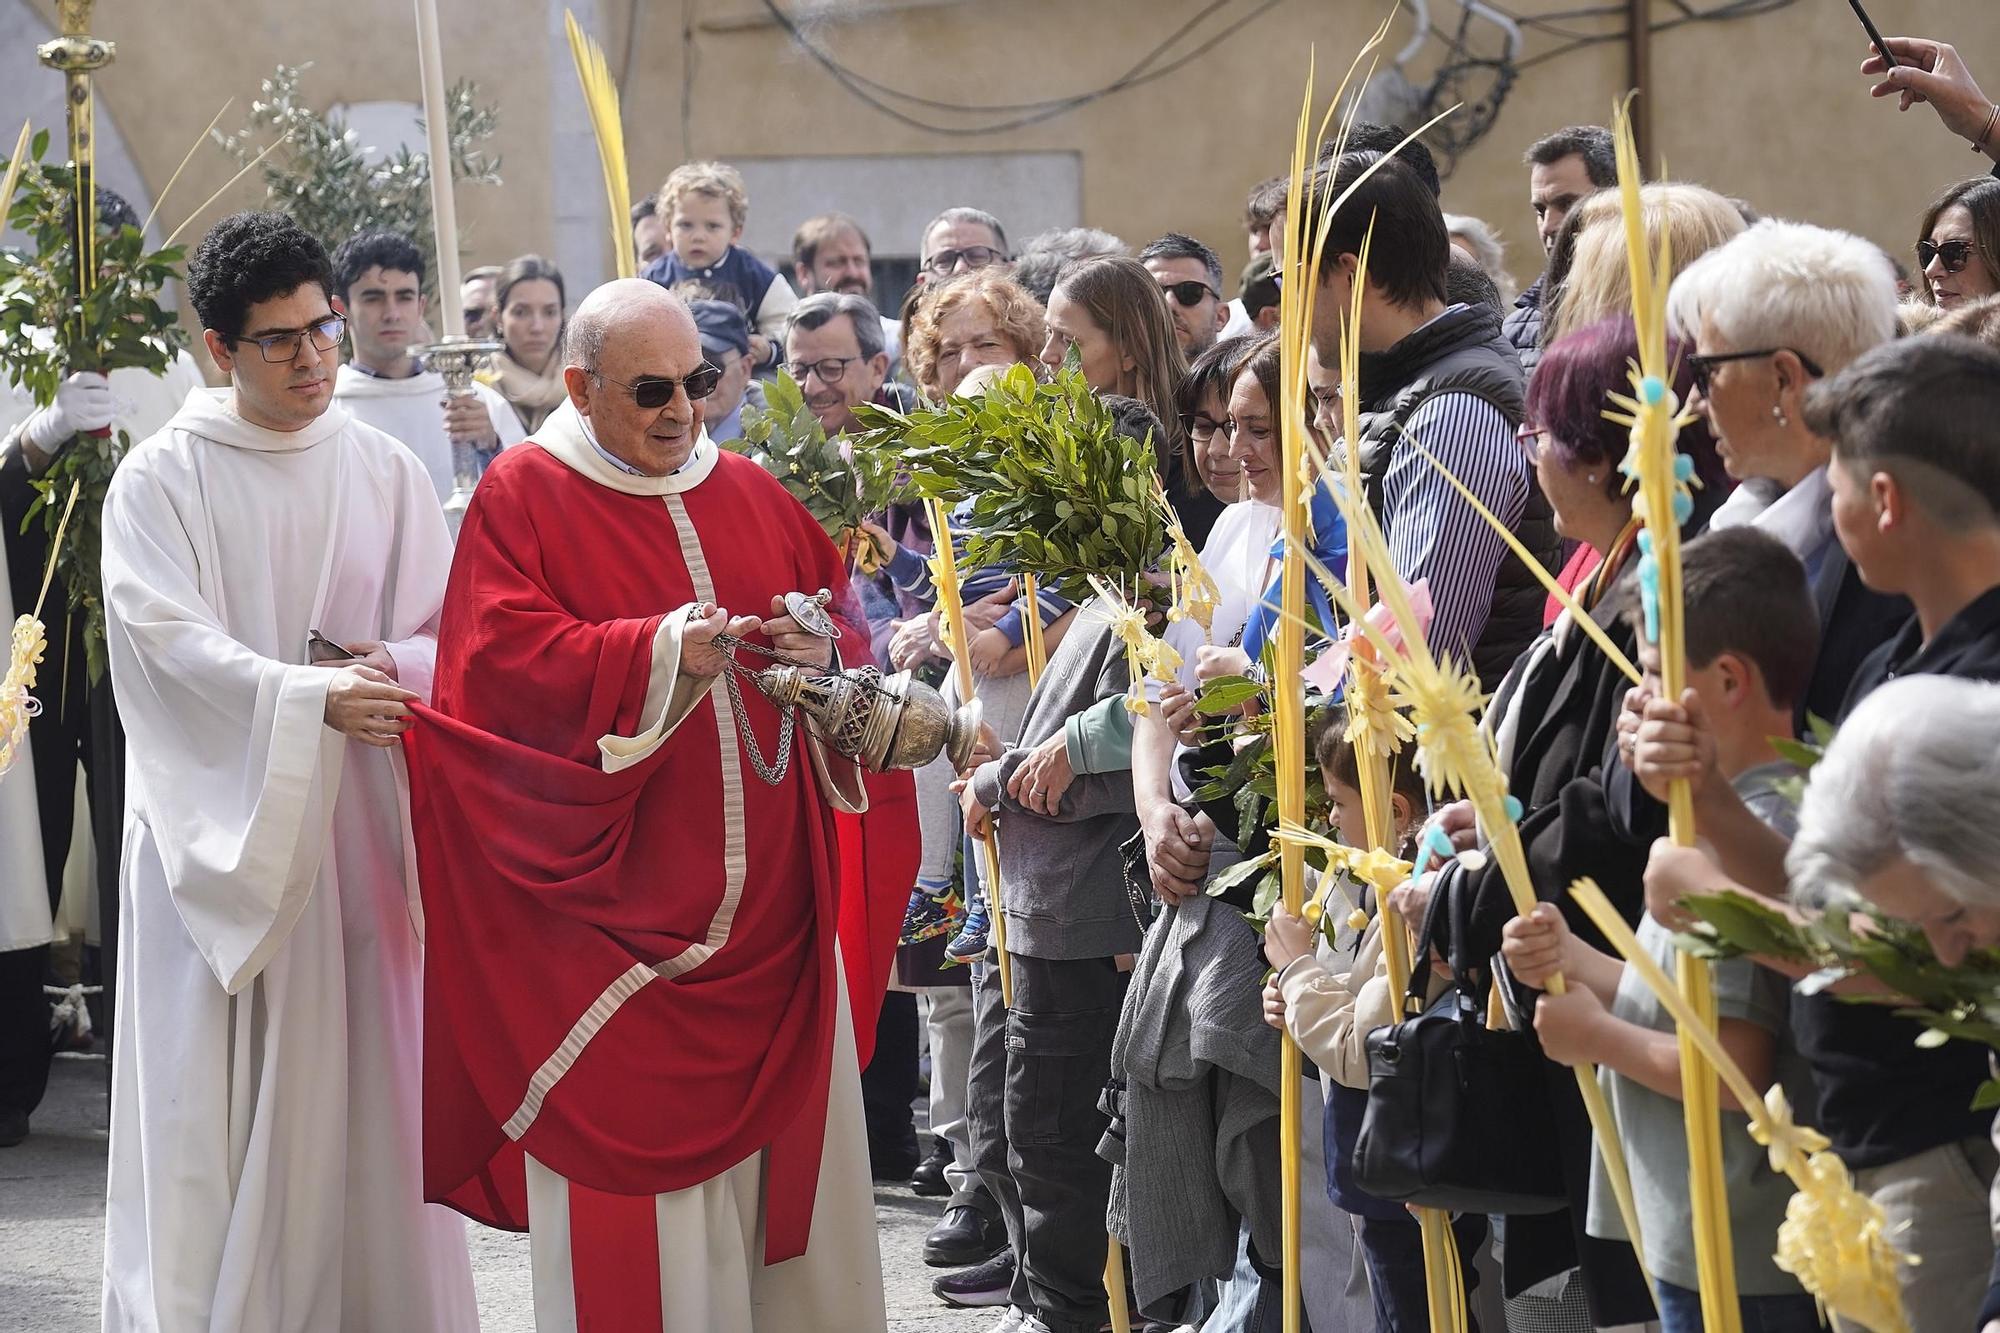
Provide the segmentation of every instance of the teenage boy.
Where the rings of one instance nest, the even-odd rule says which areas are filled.
[[[1910,622],[1861,663],[1843,712],[1892,677],[1926,673],[2000,681],[2000,456],[1992,447],[1993,422],[2000,421],[2000,352],[1952,335],[1883,344],[1812,389],[1804,407],[1812,430],[1833,442],[1830,478],[1834,523],[1840,542],[1870,589],[1908,596],[1916,610]],[[1964,1042],[1919,1048],[1919,1025],[1881,1006],[1846,1003],[1822,993],[1793,1003],[1792,1030],[1818,1085],[1819,1126],[1864,1190],[1884,1208],[1896,1245],[1924,1260],[1900,1269],[1906,1311],[1914,1328],[1972,1328],[1994,1251],[1984,1195],[1997,1159],[1987,1136],[1993,1115],[1969,1108],[1987,1070],[1983,1048]],[[1691,780],[1698,822],[1728,877],[1783,904],[1785,839],[1757,820],[1719,775],[1715,730],[1697,695],[1647,701],[1633,749],[1633,770],[1657,795],[1673,777]],[[1649,910],[1670,921],[1680,896],[1717,887],[1717,868],[1698,853],[1657,851],[1646,881]]]

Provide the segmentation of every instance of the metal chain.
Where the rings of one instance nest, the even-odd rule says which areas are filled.
[[[795,730],[795,709],[788,707],[780,709],[781,725],[777,744],[778,756],[775,764],[766,760],[760,751],[745,708],[738,675],[751,675],[748,669],[729,658],[724,674],[725,684],[739,723],[743,745],[754,771],[768,785],[775,786],[782,782],[788,771],[792,755]]]

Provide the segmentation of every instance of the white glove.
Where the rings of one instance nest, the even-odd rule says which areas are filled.
[[[75,435],[109,427],[116,417],[116,405],[112,389],[105,374],[78,371],[68,376],[58,388],[54,402],[31,415],[20,428],[21,438],[41,453],[50,456]]]

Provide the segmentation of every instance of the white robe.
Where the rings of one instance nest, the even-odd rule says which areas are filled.
[[[441,502],[452,494],[455,484],[452,443],[445,429],[442,404],[446,392],[443,377],[431,370],[401,379],[388,379],[369,375],[346,363],[338,369],[335,388],[336,401],[360,421],[383,432],[407,446],[423,464]],[[515,444],[527,437],[518,416],[499,393],[487,385],[475,382],[473,391],[484,406],[493,429],[503,448]]]
[[[31,742],[24,739],[9,770],[0,779],[0,951],[36,947],[56,937],[48,903]],[[116,425],[137,442],[161,430],[193,389],[201,388],[203,380],[190,355],[182,350],[161,376],[139,368],[117,368],[107,374],[117,410]],[[0,394],[0,432],[10,433],[35,410],[35,399],[27,390],[17,387]],[[0,643],[19,615],[32,613],[34,606],[13,607],[5,547],[0,544]],[[58,706],[52,687],[59,686],[45,667],[35,695],[49,707]],[[72,875],[90,884],[89,866],[78,866],[72,851]],[[49,591],[49,600],[59,607],[65,590],[59,579]],[[78,805],[79,823],[85,818],[87,806]]]
[[[387,642],[404,686],[427,695],[450,546],[428,478],[411,453],[334,405],[313,426],[285,435],[245,423],[218,392],[201,391],[120,466],[105,506],[104,567],[111,669],[130,743],[121,889],[123,921],[105,1260],[104,1328],[166,1333],[355,1333],[385,1329],[476,1330],[477,1318],[462,1220],[420,1198],[420,922],[401,753],[348,742],[322,722],[329,671],[304,665],[308,632]]]

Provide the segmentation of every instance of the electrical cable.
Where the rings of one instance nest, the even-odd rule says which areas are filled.
[[[896,90],[851,69],[817,43],[775,0],[762,0],[774,20],[800,48],[854,97],[896,122],[942,136],[969,137],[1009,131],[1050,120],[1117,93],[1139,87],[1182,69],[1240,32],[1265,13],[1276,7],[1280,0],[1259,0],[1244,17],[1163,66],[1149,68],[1163,53],[1213,15],[1239,0],[1212,0],[1131,69],[1109,83],[1085,92],[1036,102],[988,107],[944,102]],[[934,123],[911,114],[883,99],[891,97],[924,107],[970,114],[992,111],[1022,111],[1020,115],[976,126],[957,126]]]

